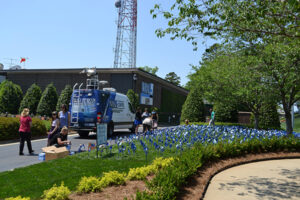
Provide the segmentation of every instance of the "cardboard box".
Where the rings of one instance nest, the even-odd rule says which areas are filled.
[[[51,147],[46,147],[42,148],[43,152],[45,152],[45,159],[46,161],[55,159],[60,158],[67,157],[65,156],[69,155],[69,152],[66,147],[63,147],[57,148],[54,146],[49,146]]]

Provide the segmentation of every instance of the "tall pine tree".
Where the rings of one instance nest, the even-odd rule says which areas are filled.
[[[190,92],[182,108],[181,121],[183,121],[187,119],[191,122],[204,122],[205,120],[205,113],[203,99],[201,92],[197,87],[194,87]]]
[[[42,96],[38,105],[37,110],[37,114],[41,115],[41,116],[45,115],[47,116],[51,116],[51,113],[56,110],[56,106],[58,98],[57,92],[55,87],[52,83],[47,86],[42,94]]]
[[[39,86],[34,83],[31,86],[27,91],[22,101],[21,102],[19,110],[19,113],[21,113],[24,108],[29,108],[30,112],[31,113],[36,114],[37,107],[39,102],[41,98],[41,94],[42,92]]]
[[[60,110],[62,104],[65,104],[67,106],[67,110],[69,108],[69,104],[71,99],[71,97],[73,90],[71,86],[70,85],[66,85],[64,89],[62,91],[60,95],[57,103],[56,108],[57,111]]]
[[[18,113],[18,109],[23,96],[23,93],[19,85],[14,84],[13,82],[7,80],[1,83],[0,96],[0,112],[7,112],[12,114],[16,114]]]

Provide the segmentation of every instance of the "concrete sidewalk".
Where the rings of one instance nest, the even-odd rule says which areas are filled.
[[[280,200],[285,199],[296,200],[300,200],[300,159],[284,159],[280,160],[276,160],[256,162],[242,165],[228,169],[216,175],[211,181],[204,198],[206,200],[238,200],[242,199],[249,200],[265,199]]]

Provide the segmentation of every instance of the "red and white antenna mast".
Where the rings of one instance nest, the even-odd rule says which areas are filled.
[[[137,27],[137,0],[116,0],[115,5],[118,11],[117,34],[115,52],[114,64],[114,68],[136,68],[136,49]]]

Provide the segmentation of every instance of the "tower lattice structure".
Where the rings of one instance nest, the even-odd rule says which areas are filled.
[[[137,27],[137,0],[119,0],[114,4],[118,9],[117,35],[116,41],[115,52],[114,64],[114,68],[136,68],[136,49]]]

